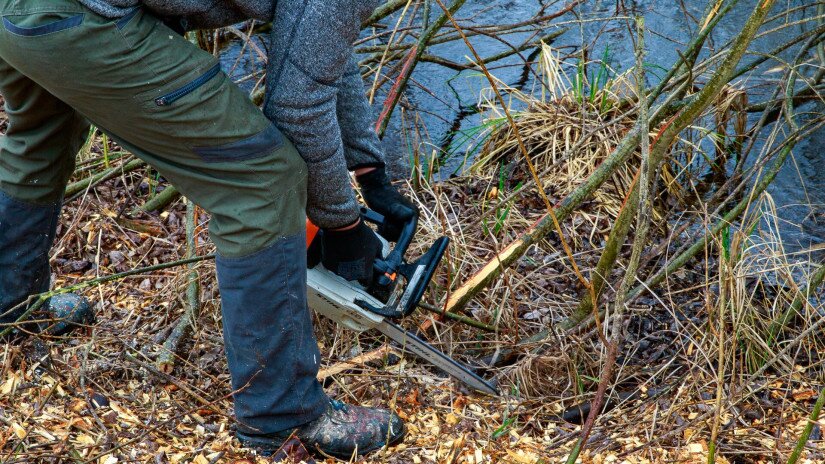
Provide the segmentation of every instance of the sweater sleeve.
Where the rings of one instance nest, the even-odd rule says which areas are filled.
[[[364,167],[377,167],[384,166],[385,162],[379,139],[374,129],[375,123],[372,110],[366,97],[364,86],[359,66],[353,54],[349,58],[345,73],[342,77],[340,85],[337,106],[337,116],[341,128],[344,151],[347,166],[350,171]]]
[[[227,26],[249,19],[256,19],[262,21],[268,21],[272,19],[273,7],[270,0],[249,0],[229,1],[221,0],[141,0],[144,5],[148,7],[156,14],[165,18],[172,18],[180,23],[181,28],[187,31],[199,29],[209,29]]]
[[[307,164],[309,173],[307,215],[317,226],[325,228],[341,227],[352,223],[358,218],[359,210],[351,184],[344,152],[342,134],[337,115],[337,108],[341,82],[348,62],[352,54],[352,44],[358,36],[361,22],[376,6],[377,1],[355,2],[344,0],[278,0],[274,16],[271,53],[269,57],[265,113],[290,139]]]

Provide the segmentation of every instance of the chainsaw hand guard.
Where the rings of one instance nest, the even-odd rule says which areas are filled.
[[[363,300],[357,300],[356,303],[363,308],[380,315],[395,319],[407,316],[415,310],[430,282],[449,242],[448,237],[440,237],[427,253],[413,263],[403,263],[394,270],[395,277],[389,280],[393,286],[398,280],[400,275],[406,283],[406,287],[401,295],[389,301],[382,307],[376,307]],[[369,293],[378,297],[371,289]],[[379,287],[381,291],[388,287]]]
[[[395,245],[384,259],[379,259],[374,263],[375,277],[367,292],[386,304],[382,307],[376,307],[365,301],[356,301],[360,306],[374,313],[391,318],[405,317],[414,311],[427,288],[437,267],[441,260],[449,242],[447,237],[440,237],[425,254],[413,263],[405,262],[405,256],[417,230],[417,216],[413,216],[403,227],[399,238]],[[379,214],[362,207],[362,217],[365,221],[375,224],[379,229],[384,226],[384,218]],[[400,279],[403,279],[404,291],[399,295],[393,295]]]

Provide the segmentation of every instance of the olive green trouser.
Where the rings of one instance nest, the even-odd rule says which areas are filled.
[[[147,161],[186,196],[212,214],[210,234],[221,256],[242,257],[261,250],[281,237],[296,235],[305,228],[306,166],[294,148],[249,100],[247,96],[221,71],[217,59],[173,32],[154,17],[138,8],[120,20],[101,17],[73,0],[0,0],[0,93],[4,98],[9,120],[8,130],[0,145],[0,190],[17,199],[38,205],[59,201],[75,165],[75,156],[87,136],[90,121],[137,156]]]

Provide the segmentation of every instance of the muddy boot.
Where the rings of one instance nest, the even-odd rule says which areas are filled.
[[[44,205],[29,204],[11,197],[0,189],[0,325],[0,332],[26,312],[27,307],[24,303],[30,296],[47,291],[50,283],[48,256],[54,237],[61,205],[60,201]],[[46,332],[52,335],[62,335],[68,333],[80,324],[91,323],[93,319],[92,311],[87,301],[78,295],[67,294],[54,297],[43,305],[42,310],[29,317],[33,319],[50,321],[24,327],[24,331]]]
[[[328,455],[348,461],[355,455],[363,455],[387,446],[396,444],[403,440],[406,431],[404,423],[399,416],[386,409],[364,407],[345,404],[339,401],[331,400],[325,412],[315,420],[299,427],[272,434],[264,435],[247,434],[239,432],[238,437],[243,445],[266,452],[275,452],[292,433],[311,449],[323,455]]]

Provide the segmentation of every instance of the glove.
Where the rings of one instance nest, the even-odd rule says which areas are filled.
[[[372,229],[359,219],[355,227],[345,230],[324,229],[322,239],[322,256],[321,260],[325,268],[349,281],[358,281],[365,286],[369,286],[372,282],[373,274],[373,263],[381,253],[383,245]]]
[[[404,196],[390,183],[383,166],[355,178],[361,187],[361,192],[369,208],[385,217],[385,225],[379,232],[387,240],[393,242],[397,241],[405,224],[419,213],[418,208]]]

